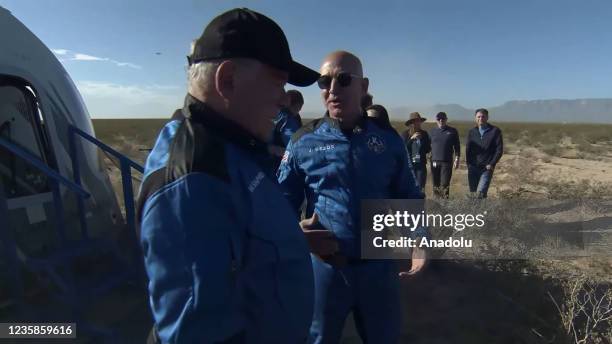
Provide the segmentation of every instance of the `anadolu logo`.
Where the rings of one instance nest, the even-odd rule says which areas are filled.
[[[386,147],[385,145],[385,141],[379,136],[374,134],[370,134],[367,138],[367,146],[369,150],[375,153],[379,154],[385,151]]]

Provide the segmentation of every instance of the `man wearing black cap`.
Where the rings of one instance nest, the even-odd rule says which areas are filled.
[[[431,140],[431,167],[433,183],[433,193],[437,197],[449,198],[449,188],[453,166],[456,170],[459,166],[460,152],[460,143],[458,133],[456,129],[447,125],[447,116],[445,112],[439,112],[436,116],[437,127],[430,130],[429,133]]]
[[[159,340],[164,343],[305,343],[313,312],[313,276],[308,243],[289,204],[279,191],[271,173],[266,147],[272,131],[274,116],[279,110],[286,82],[303,87],[317,80],[318,73],[293,61],[283,31],[270,19],[249,9],[233,9],[213,19],[196,42],[189,60],[189,86],[181,116],[171,121],[163,128],[147,161],[138,204],[141,241],[149,284],[150,303]],[[316,234],[325,241],[325,230]]]

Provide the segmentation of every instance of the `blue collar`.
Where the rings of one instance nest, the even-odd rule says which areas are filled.
[[[482,126],[478,126],[478,130],[480,134],[481,138],[482,138],[487,131],[491,129],[491,126],[488,124],[486,124],[481,127]]]

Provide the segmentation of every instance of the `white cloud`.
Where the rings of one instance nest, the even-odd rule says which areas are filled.
[[[110,58],[93,56],[93,55],[86,54],[75,52],[65,49],[51,49],[57,56],[68,57],[61,60],[63,62],[68,60],[73,61],[98,61],[109,62],[119,67],[127,67],[137,69],[142,69],[142,66],[128,62],[122,62],[111,59]]]
[[[128,67],[136,69],[142,69],[142,67],[138,65],[130,63],[114,61],[115,60],[110,60],[110,62],[115,63],[117,66],[122,67]]]
[[[52,49],[53,52],[57,55],[66,55],[68,52],[68,50],[64,49]]]
[[[80,53],[75,53],[73,58],[72,59],[72,60],[81,61],[108,61],[108,59],[106,58],[102,58]]]
[[[176,108],[182,106],[182,100],[185,94],[185,88],[173,85],[128,85],[105,82],[91,81],[77,81],[76,84],[88,108],[90,114],[94,117],[108,116],[115,117],[169,117]]]

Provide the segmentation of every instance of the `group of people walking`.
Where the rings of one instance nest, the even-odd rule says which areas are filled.
[[[445,112],[436,113],[436,126],[427,133],[420,125],[427,120],[417,112],[412,112],[405,124],[409,128],[402,133],[412,164],[412,167],[419,187],[424,190],[427,179],[427,162],[429,162],[433,185],[433,193],[435,197],[448,198],[453,169],[459,168],[461,152],[459,134],[456,129],[448,125],[448,118]],[[477,198],[486,198],[496,164],[500,161],[503,151],[503,141],[501,129],[488,123],[489,114],[487,109],[481,108],[475,111],[475,121],[477,125],[468,132],[465,151],[468,174],[469,191]]]

